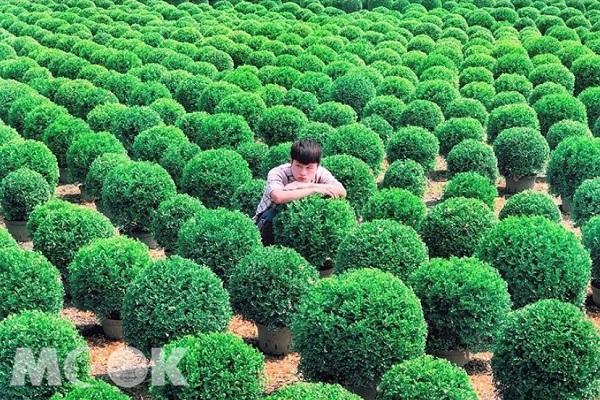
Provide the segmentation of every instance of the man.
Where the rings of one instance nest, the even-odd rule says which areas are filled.
[[[320,165],[322,154],[322,149],[320,144],[312,140],[302,139],[292,143],[290,162],[274,168],[268,173],[267,186],[257,209],[254,219],[261,233],[262,240],[264,245],[274,244],[272,221],[281,208],[280,205],[315,194],[320,194],[334,198],[346,197],[346,191],[342,184],[326,169]]]

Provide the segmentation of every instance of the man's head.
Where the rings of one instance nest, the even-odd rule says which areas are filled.
[[[308,182],[312,181],[317,171],[320,164],[322,153],[321,145],[317,142],[309,139],[302,139],[293,143],[291,150],[291,158],[290,162],[292,167],[292,173],[296,181],[301,182]]]

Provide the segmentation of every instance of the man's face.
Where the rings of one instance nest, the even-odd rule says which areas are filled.
[[[292,173],[296,181],[305,183],[306,182],[311,182],[316,175],[319,164],[317,163],[303,164],[295,160],[291,160]]]

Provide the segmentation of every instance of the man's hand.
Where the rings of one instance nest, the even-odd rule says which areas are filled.
[[[336,198],[340,197],[340,196],[337,189],[331,185],[321,184],[323,185],[316,185],[315,189],[316,193],[320,193],[320,194],[334,198]]]
[[[312,187],[312,184],[310,183],[306,183],[295,181],[294,182],[288,183],[288,184],[284,186],[284,190],[290,190],[307,189]]]

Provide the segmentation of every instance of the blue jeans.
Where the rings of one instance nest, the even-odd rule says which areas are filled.
[[[265,211],[257,216],[256,223],[261,235],[262,242],[264,246],[274,245],[273,224],[273,220],[280,210],[276,207],[277,208],[270,208]]]

